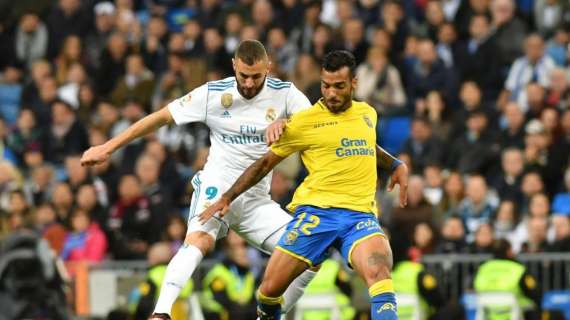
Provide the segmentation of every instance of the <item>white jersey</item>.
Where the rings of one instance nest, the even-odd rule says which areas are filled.
[[[222,80],[209,82],[195,89],[186,95],[173,101],[167,106],[176,124],[180,125],[192,122],[204,122],[210,129],[211,149],[202,175],[219,177],[233,182],[255,161],[260,158],[269,150],[265,140],[265,132],[269,124],[279,118],[288,118],[294,113],[311,106],[310,100],[291,83],[267,77],[261,91],[251,99],[245,99],[238,91],[235,77],[230,77]],[[268,194],[271,178],[270,173],[251,190]]]

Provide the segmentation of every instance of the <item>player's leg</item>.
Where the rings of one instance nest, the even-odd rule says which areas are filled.
[[[385,237],[384,233],[379,224],[377,219],[374,215],[347,210],[340,209],[339,216],[342,216],[342,224],[338,227],[343,229],[341,236],[340,247],[341,253],[350,265],[365,281],[369,289],[372,310],[371,315],[371,319],[376,320],[390,320],[397,319],[396,308],[396,302],[391,278],[392,258],[392,253],[388,242]]]
[[[266,195],[254,195],[243,198],[243,205],[240,209],[241,213],[241,219],[231,226],[231,227],[249,242],[262,251],[271,254],[274,250],[278,242],[285,232],[287,224],[292,220],[292,216],[286,212]],[[315,277],[318,266],[307,270],[296,278],[287,289],[283,295],[284,301],[282,312],[285,313],[289,312],[300,298],[310,281]]]
[[[305,289],[311,281],[316,275],[321,265],[314,266],[306,270],[293,280],[286,290],[283,295],[283,300],[282,313],[286,314],[291,310],[304,293]],[[267,239],[266,239],[262,245],[264,250],[271,252],[273,252],[279,240],[285,232],[287,226],[283,226],[276,232]]]
[[[352,251],[350,263],[354,268],[363,278],[368,286],[371,304],[371,319],[376,320],[389,320],[398,319],[396,311],[396,300],[390,275],[392,267],[392,255],[389,243],[384,236],[374,235],[355,244]]]
[[[283,298],[283,294],[292,281],[308,268],[319,264],[326,259],[329,248],[337,237],[338,231],[334,223],[324,215],[321,209],[306,206],[297,208],[294,218],[288,223],[287,228],[276,246],[264,275],[264,279],[258,292],[258,302],[260,319],[279,319]]]
[[[277,320],[281,318],[283,299],[283,294],[293,280],[310,266],[305,262],[281,251],[275,250],[269,261],[261,284],[257,292],[258,308],[258,315],[260,320]]]
[[[189,216],[187,235],[183,244],[168,264],[153,315],[150,319],[168,319],[171,312],[172,306],[178,297],[181,290],[187,282],[207,252],[213,249],[218,235],[223,229],[227,227],[224,222],[216,219],[210,219],[206,224],[202,225],[195,216],[216,196],[219,196],[217,187],[213,187],[212,179],[205,180],[206,184],[202,184],[199,173],[193,178],[192,183],[194,190]]]

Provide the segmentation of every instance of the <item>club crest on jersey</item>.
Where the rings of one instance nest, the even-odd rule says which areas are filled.
[[[272,122],[276,120],[277,117],[276,112],[274,108],[270,107],[271,108],[268,108],[266,112],[266,116],[265,117],[268,122]]]
[[[295,243],[299,235],[298,231],[292,230],[288,232],[286,236],[285,243],[287,245],[291,245]]]
[[[233,98],[232,94],[228,93],[223,93],[221,97],[221,103],[223,107],[228,108],[232,106],[233,102]]]
[[[367,115],[363,115],[363,118],[369,128],[373,128],[373,124],[369,117]]]

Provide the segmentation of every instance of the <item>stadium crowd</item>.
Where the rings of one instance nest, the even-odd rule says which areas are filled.
[[[93,0],[37,0],[0,3],[0,238],[22,228],[37,230],[64,261],[145,259],[151,245],[168,241],[173,254],[184,239],[187,210],[192,190],[188,179],[203,166],[208,154],[208,129],[202,124],[165,128],[125,147],[107,163],[89,169],[80,165],[81,154],[91,145],[99,145],[144,116],[207,81],[233,76],[231,57],[240,39],[258,39],[265,44],[272,61],[272,76],[292,82],[314,102],[320,97],[319,60],[331,49],[351,50],[358,62],[356,98],[370,103],[384,122],[394,118],[410,120],[409,138],[396,151],[411,169],[408,206],[400,209],[381,185],[378,190],[382,224],[391,236],[394,253],[417,261],[428,253],[489,253],[493,239],[509,239],[515,252],[570,251],[570,4],[561,0],[416,0],[412,1],[346,0],[307,1],[303,0],[117,0],[113,2]],[[284,206],[305,174],[296,158],[274,171],[271,197]]]

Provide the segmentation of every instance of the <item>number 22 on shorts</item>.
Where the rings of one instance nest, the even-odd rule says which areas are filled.
[[[295,229],[300,228],[298,229],[306,235],[310,235],[312,229],[319,225],[320,221],[320,217],[313,215],[308,215],[308,218],[306,212],[301,212],[298,217],[297,221],[293,227]],[[305,220],[306,216],[308,221],[302,224],[303,220]]]

